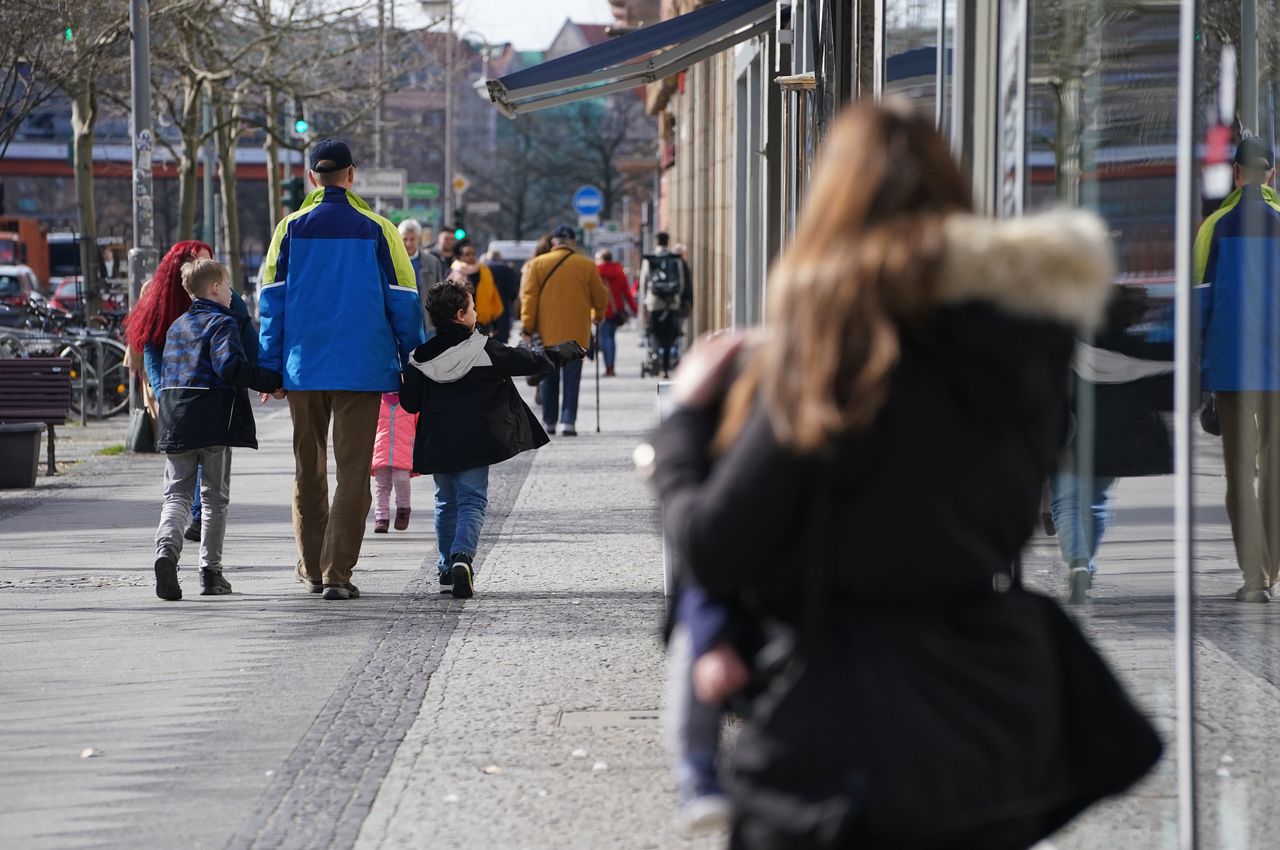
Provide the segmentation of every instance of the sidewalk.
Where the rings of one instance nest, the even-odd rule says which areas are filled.
[[[416,847],[716,847],[719,841],[687,842],[676,832],[674,806],[656,718],[662,677],[660,540],[655,499],[631,467],[631,451],[655,421],[654,381],[638,379],[636,335],[620,335],[620,377],[602,381],[603,434],[594,433],[594,365],[586,364],[578,438],[554,438],[551,445],[494,468],[475,600],[460,602],[436,592],[430,477],[415,479],[413,519],[409,531],[367,537],[356,579],[364,596],[349,603],[323,603],[293,582],[291,427],[284,403],[258,408],[260,452],[236,450],[226,560],[234,595],[197,597],[191,549],[183,559],[184,602],[166,604],[154,598],[151,541],[158,510],[163,459],[153,456],[102,457],[74,471],[38,499],[0,501],[0,661],[7,673],[1,686],[0,763],[0,846],[29,848]]]

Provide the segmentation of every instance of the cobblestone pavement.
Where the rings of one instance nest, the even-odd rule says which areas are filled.
[[[631,466],[631,451],[654,421],[654,383],[635,378],[636,336],[622,334],[619,378],[602,381],[603,431],[595,434],[593,364],[586,366],[577,438],[556,437],[550,446],[494,468],[475,599],[463,603],[438,594],[434,577],[430,478],[415,479],[411,529],[366,538],[357,580],[364,596],[350,603],[323,603],[293,582],[294,549],[288,507],[293,479],[288,408],[275,402],[258,410],[261,452],[236,451],[226,558],[234,595],[200,599],[190,565],[180,573],[189,598],[175,605],[154,599],[151,544],[161,486],[161,458],[92,456],[41,488],[0,494],[0,792],[0,848],[55,848],[523,848],[715,848],[724,843],[717,835],[692,840],[678,832],[658,721],[662,657],[656,634],[663,609],[657,508]],[[1270,730],[1280,705],[1279,606],[1240,606],[1227,600],[1238,581],[1225,520],[1216,445],[1208,442],[1198,463],[1198,644],[1202,847],[1269,847],[1279,797],[1271,791],[1279,766]],[[1171,743],[1174,722],[1171,482],[1153,479],[1121,482],[1092,605],[1072,609]],[[1176,847],[1173,750],[1153,775],[1130,795],[1100,805],[1048,843],[1056,850]],[[1025,560],[1028,585],[1059,596],[1063,579],[1054,539],[1038,537]]]

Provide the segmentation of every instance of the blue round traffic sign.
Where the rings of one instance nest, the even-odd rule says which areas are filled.
[[[603,207],[603,194],[596,186],[585,185],[578,188],[574,193],[572,201],[575,211],[580,215],[597,215]]]

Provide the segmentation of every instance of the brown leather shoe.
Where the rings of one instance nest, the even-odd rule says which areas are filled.
[[[401,531],[408,529],[410,514],[411,512],[409,508],[397,508],[395,515],[394,528]]]

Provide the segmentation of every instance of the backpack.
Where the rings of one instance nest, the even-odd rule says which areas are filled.
[[[645,255],[644,260],[648,263],[649,279],[649,292],[660,300],[677,307],[684,290],[684,265],[678,254],[665,254]]]

